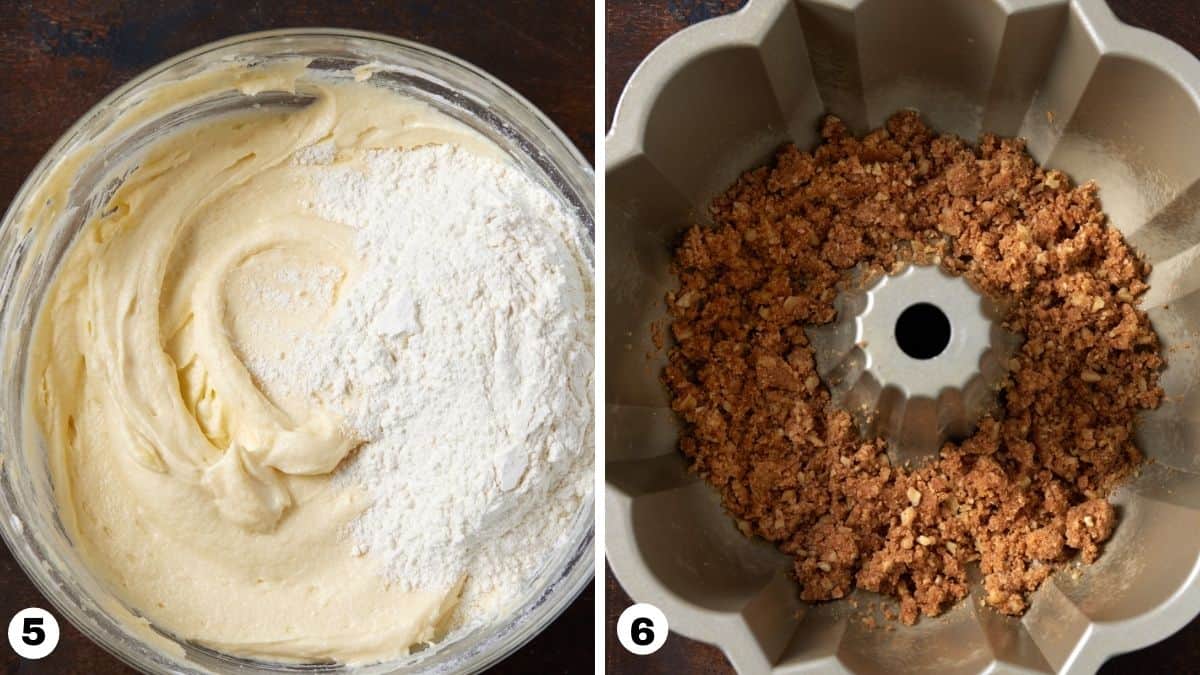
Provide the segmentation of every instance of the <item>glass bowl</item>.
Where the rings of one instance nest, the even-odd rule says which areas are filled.
[[[45,452],[25,439],[35,425],[24,400],[27,352],[35,317],[58,263],[77,232],[106,201],[119,182],[109,169],[134,156],[152,140],[188,122],[250,106],[289,104],[275,91],[249,96],[233,90],[207,92],[184,105],[127,124],[121,113],[142,102],[156,85],[183,80],[214,66],[238,61],[254,65],[300,58],[311,59],[309,68],[331,77],[353,78],[361,65],[373,71],[369,82],[426,102],[488,137],[580,218],[588,261],[594,266],[594,199],[591,168],[565,136],[529,102],[481,69],[429,47],[378,34],[332,29],[279,30],[234,37],[189,51],[144,72],[96,104],[51,148],[22,186],[0,224],[0,351],[7,376],[0,390],[0,532],[19,564],[59,612],[91,639],[138,670],[160,673],[243,672],[247,673],[344,672],[369,673],[478,672],[509,655],[545,628],[575,599],[593,576],[593,495],[589,495],[573,522],[568,543],[557,550],[506,619],[466,632],[401,659],[353,668],[335,664],[269,663],[238,658],[184,642],[163,631],[138,632],[116,617],[121,605],[83,565],[58,518]],[[30,215],[45,212],[32,202],[54,173],[70,177],[66,203],[54,205],[52,220]],[[83,147],[90,150],[78,165],[63,163]]]

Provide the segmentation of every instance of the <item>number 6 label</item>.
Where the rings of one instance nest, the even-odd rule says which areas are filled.
[[[60,632],[56,619],[46,610],[39,608],[26,608],[15,615],[10,622],[8,628],[8,637],[11,648],[22,658],[33,660],[40,659],[53,652],[59,642]]]
[[[635,655],[649,655],[659,650],[666,641],[669,631],[668,621],[663,613],[655,606],[645,603],[638,603],[626,609],[619,618],[617,625],[618,639],[624,648]]]

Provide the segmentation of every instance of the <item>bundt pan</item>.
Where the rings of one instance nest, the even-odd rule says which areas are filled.
[[[742,11],[686,30],[661,45],[638,69],[621,99],[607,144],[607,545],[611,566],[632,597],[661,607],[676,632],[720,646],[742,673],[865,673],[1094,672],[1110,655],[1150,645],[1180,628],[1200,611],[1200,390],[1200,341],[1200,214],[1200,62],[1166,40],[1118,22],[1101,0],[752,0]],[[659,376],[666,357],[652,345],[651,322],[665,318],[664,294],[676,285],[668,269],[672,244],[684,226],[704,216],[707,202],[746,169],[765,163],[783,141],[813,147],[821,114],[835,113],[861,134],[901,108],[916,108],[934,128],[974,140],[983,131],[1023,136],[1036,159],[1081,181],[1095,179],[1111,222],[1155,265],[1144,305],[1164,343],[1166,401],[1140,420],[1138,442],[1152,462],[1113,498],[1122,521],[1099,562],[1053,576],[1033,597],[1032,608],[1020,619],[998,615],[971,597],[940,617],[893,630],[869,629],[858,619],[870,598],[858,592],[859,610],[844,601],[816,606],[800,603],[787,558],[768,544],[744,538],[721,509],[715,490],[688,472],[676,449],[677,427]]]

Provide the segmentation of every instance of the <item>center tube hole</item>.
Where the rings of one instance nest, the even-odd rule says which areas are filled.
[[[950,340],[951,334],[951,325],[946,315],[941,309],[930,303],[918,303],[910,306],[902,312],[897,320],[894,333],[897,343],[903,352],[914,359],[925,360],[935,357],[944,351]]]

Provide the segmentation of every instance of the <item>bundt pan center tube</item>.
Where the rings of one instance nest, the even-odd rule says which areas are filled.
[[[752,0],[741,11],[685,30],[659,46],[638,68],[621,99],[607,143],[607,545],[612,568],[632,597],[661,607],[677,633],[718,645],[742,673],[1092,673],[1113,654],[1144,647],[1175,632],[1200,612],[1200,400],[1200,364],[1193,343],[1200,324],[1200,136],[1200,61],[1160,36],[1119,23],[1102,0],[929,0],[904,4],[880,0]],[[973,141],[985,132],[1023,137],[1036,161],[1081,183],[1094,179],[1109,220],[1154,268],[1141,303],[1162,342],[1164,402],[1140,415],[1135,441],[1150,461],[1111,497],[1120,521],[1100,560],[1054,575],[1032,596],[1030,611],[1014,619],[980,607],[980,589],[940,617],[886,631],[865,626],[851,602],[864,606],[876,597],[859,591],[846,600],[811,606],[799,602],[789,558],[764,541],[744,537],[722,509],[715,489],[688,470],[677,448],[679,428],[659,376],[666,360],[651,326],[665,318],[664,296],[678,286],[669,264],[682,229],[707,218],[709,202],[748,169],[766,164],[782,143],[814,148],[822,115],[834,113],[857,135],[881,125],[893,112],[916,108],[931,128]],[[945,438],[957,438],[994,401],[993,372],[1021,338],[999,330],[995,314],[962,279],[946,277],[910,286],[910,275],[942,275],[936,268],[911,267],[844,294],[835,323],[810,330],[822,379],[842,406],[855,410],[864,432],[886,436],[893,456],[918,461]]]
[[[863,438],[881,437],[887,440],[889,456],[894,463],[913,463],[935,456],[946,441],[964,439],[974,432],[980,419],[996,407],[996,391],[1005,374],[1008,356],[1020,339],[1000,326],[1000,311],[965,280],[931,265],[911,265],[893,274],[882,276],[863,291],[853,287],[842,292],[837,299],[838,322],[805,328],[814,349],[818,372],[836,402],[854,416]]]

